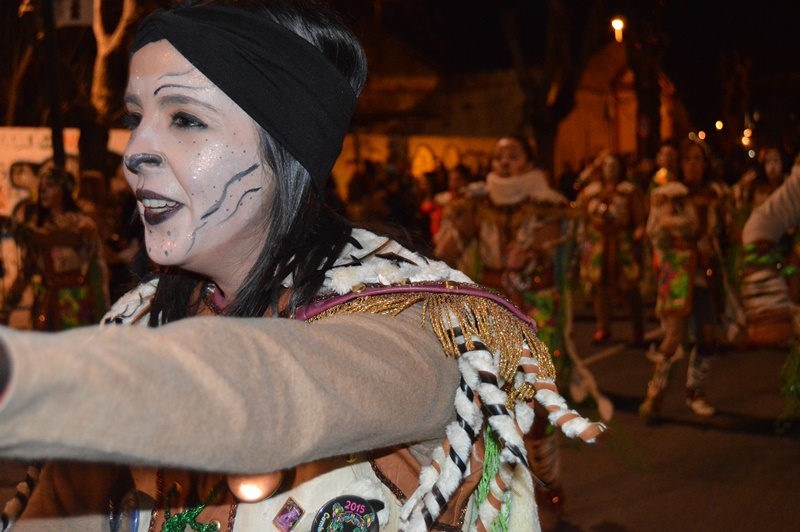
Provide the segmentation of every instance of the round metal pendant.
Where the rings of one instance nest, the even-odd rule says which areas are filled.
[[[283,479],[283,473],[279,471],[273,473],[257,475],[228,475],[227,480],[228,487],[236,499],[241,502],[257,502],[266,499],[276,492],[280,486]]]

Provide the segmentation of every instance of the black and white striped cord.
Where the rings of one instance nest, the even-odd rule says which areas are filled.
[[[5,505],[1,516],[0,531],[8,530],[19,517],[26,507],[33,491],[38,481],[41,468],[38,464],[28,466],[24,480],[17,485],[15,494]]]
[[[484,422],[480,406],[480,397],[474,392],[480,381],[478,373],[463,355],[457,360],[462,377],[455,397],[456,420],[447,427],[445,443],[435,451],[431,465],[424,467],[420,475],[420,486],[405,504],[401,512],[402,529],[408,532],[429,530],[441,513],[442,509],[470,472],[470,458],[473,446],[481,432]],[[464,338],[459,328],[455,327],[452,331],[461,352],[466,353]],[[480,341],[474,338],[476,349],[486,349]]]

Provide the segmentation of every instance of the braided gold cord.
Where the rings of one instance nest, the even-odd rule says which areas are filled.
[[[490,352],[499,354],[499,376],[505,380],[504,389],[509,397],[508,405],[511,409],[517,401],[529,402],[535,392],[531,385],[524,383],[515,387],[514,377],[519,369],[519,361],[529,348],[538,363],[539,379],[555,378],[555,370],[547,347],[539,340],[531,327],[501,305],[487,298],[464,294],[448,294],[424,292],[407,293],[379,294],[356,298],[331,308],[308,320],[312,322],[343,313],[371,313],[395,316],[417,303],[423,303],[421,327],[425,329],[425,321],[427,317],[447,356],[459,357],[454,327],[460,327],[468,350],[475,350],[473,337],[479,338]]]

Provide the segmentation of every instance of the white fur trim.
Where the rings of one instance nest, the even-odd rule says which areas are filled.
[[[353,286],[361,283],[386,285],[399,283],[407,279],[413,282],[450,280],[460,282],[473,283],[468,277],[459,271],[451,268],[444,262],[429,259],[405,248],[396,242],[362,229],[354,229],[351,236],[361,244],[361,249],[351,244],[346,245],[341,256],[327,273],[322,290],[331,290],[340,295],[349,293]],[[393,261],[377,257],[376,254],[395,254],[406,260]],[[346,265],[354,262],[360,262],[360,264]]]
[[[681,183],[676,181],[672,181],[653,189],[651,194],[654,199],[660,196],[671,197],[684,196],[688,195],[689,191],[687,187]]]
[[[158,280],[154,278],[147,282],[141,284],[118,299],[100,322],[104,325],[119,319],[125,324],[132,324],[143,320],[148,315],[150,303],[155,293],[158,284]]]
[[[501,463],[498,472],[501,478],[506,485],[506,490],[501,490],[497,483],[496,477],[491,480],[490,485],[490,490],[492,494],[497,500],[501,502],[501,509],[506,497],[507,491],[511,486],[513,471],[513,467],[506,463]],[[488,531],[492,529],[492,524],[500,512],[495,508],[486,500],[480,505],[478,515]],[[508,530],[515,530],[510,528]]]
[[[538,389],[535,397],[538,402],[548,409],[549,413],[548,418],[553,425],[559,426],[564,434],[571,438],[577,437],[581,434],[594,423],[581,416],[567,406],[565,399],[560,394],[548,389]],[[566,422],[560,422],[561,418],[568,414],[576,414],[576,417]],[[594,441],[594,437],[586,441],[590,443]]]
[[[508,522],[508,530],[513,531],[520,531],[524,530],[532,532],[542,532],[538,515],[538,511],[534,495],[534,487],[529,469],[524,467],[515,467],[512,480],[511,489],[509,490],[508,501],[510,512]]]
[[[495,205],[512,205],[523,201],[544,189],[549,188],[546,175],[540,170],[535,169],[518,176],[504,177],[500,177],[491,171],[487,176],[486,181],[486,189],[492,201]]]
[[[384,509],[376,513],[381,526],[385,526],[388,522],[391,512],[390,502],[384,496],[384,491],[380,482],[375,478],[365,478],[367,477],[356,480],[346,487],[343,493],[359,496],[367,500],[380,500],[384,505]]]
[[[527,434],[531,429],[534,418],[534,410],[526,404],[521,402],[517,402],[515,411],[517,424],[524,434]]]

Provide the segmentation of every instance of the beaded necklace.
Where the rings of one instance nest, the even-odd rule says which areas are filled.
[[[179,514],[172,515],[170,508],[174,496],[178,493],[174,486],[171,488],[166,498],[164,512],[165,521],[162,527],[162,532],[184,532],[187,525],[193,530],[199,532],[218,532],[222,526],[218,520],[213,520],[206,524],[196,522],[197,518],[202,511],[214,500],[224,486],[224,480],[220,480],[209,493],[206,498],[200,505],[188,508]]]

